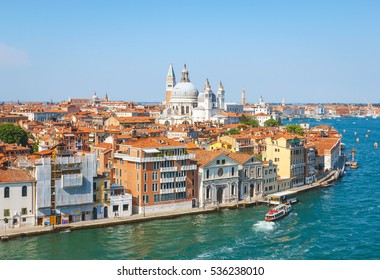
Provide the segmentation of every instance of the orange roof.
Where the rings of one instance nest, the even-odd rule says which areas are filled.
[[[0,169],[0,182],[20,182],[35,181],[35,179],[33,177],[27,170],[23,169],[10,169],[4,170]]]
[[[214,151],[207,151],[200,149],[198,150],[191,150],[190,152],[191,154],[195,154],[195,161],[202,167],[206,165],[216,158],[222,154],[226,154],[225,152],[220,150]]]
[[[227,155],[229,156],[227,157],[229,157],[242,164],[244,163],[253,157],[255,156],[245,153],[231,153]]]

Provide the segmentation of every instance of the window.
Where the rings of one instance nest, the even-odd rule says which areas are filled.
[[[93,191],[96,191],[97,186],[96,182],[93,182]]]
[[[144,173],[144,181],[147,181],[147,173]]]
[[[26,197],[27,195],[27,186],[23,186],[22,189],[22,197]]]
[[[144,195],[143,198],[143,203],[145,204],[149,203],[149,195]]]
[[[158,184],[157,183],[153,183],[152,186],[152,190],[153,192],[157,192],[158,190]]]
[[[216,163],[219,164],[220,164],[220,160],[217,160]]]
[[[22,208],[21,211],[22,216],[23,215],[27,215],[27,208]]]
[[[144,192],[147,192],[147,184],[144,184]]]
[[[8,209],[4,209],[4,217],[9,217],[10,215],[10,210]]]
[[[123,211],[128,211],[129,209],[129,204],[124,204],[123,207]]]
[[[119,210],[119,206],[117,205],[113,205],[113,212],[118,212]]]
[[[152,180],[156,181],[157,179],[158,181],[158,172],[153,172],[152,175]]]
[[[97,200],[97,195],[95,194],[93,194],[93,202],[96,202]]]
[[[235,170],[233,166],[231,172],[232,176],[236,175],[235,174]]]
[[[10,191],[9,187],[5,187],[4,190],[4,198],[9,198],[10,196]]]
[[[209,177],[209,170],[206,170],[206,179],[210,178]]]
[[[104,184],[104,189],[107,189],[108,187],[108,181],[105,181]]]
[[[142,163],[142,169],[145,170],[146,170],[146,163]]]
[[[210,188],[207,188],[206,191],[206,199],[210,199]]]
[[[108,199],[108,194],[106,192],[104,195],[104,200],[107,201]]]
[[[225,159],[223,159],[222,162],[222,164],[225,164]]]
[[[139,163],[136,163],[135,165],[135,169],[138,170],[139,170]]]
[[[159,164],[160,166],[160,162],[154,162],[154,169],[159,169],[160,168]]]
[[[158,194],[154,194],[154,202],[159,202],[160,200],[160,195]]]

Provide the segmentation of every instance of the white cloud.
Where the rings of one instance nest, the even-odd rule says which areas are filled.
[[[31,63],[27,55],[24,51],[16,49],[5,44],[0,43],[0,67],[3,68],[22,68],[27,67],[31,65]]]

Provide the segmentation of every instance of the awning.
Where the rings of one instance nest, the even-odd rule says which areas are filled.
[[[159,153],[160,151],[154,148],[147,148],[145,149],[141,149],[146,153]]]

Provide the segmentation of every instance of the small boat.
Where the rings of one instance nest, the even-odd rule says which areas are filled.
[[[291,207],[290,203],[286,203],[284,204],[280,204],[272,209],[267,213],[265,217],[265,221],[274,221],[279,219],[285,216],[289,213],[291,212]]]
[[[351,169],[356,169],[360,166],[358,166],[358,162],[351,161],[350,166]]]
[[[299,202],[298,198],[294,197],[293,198],[289,198],[288,197],[287,202],[291,204],[295,204]]]

